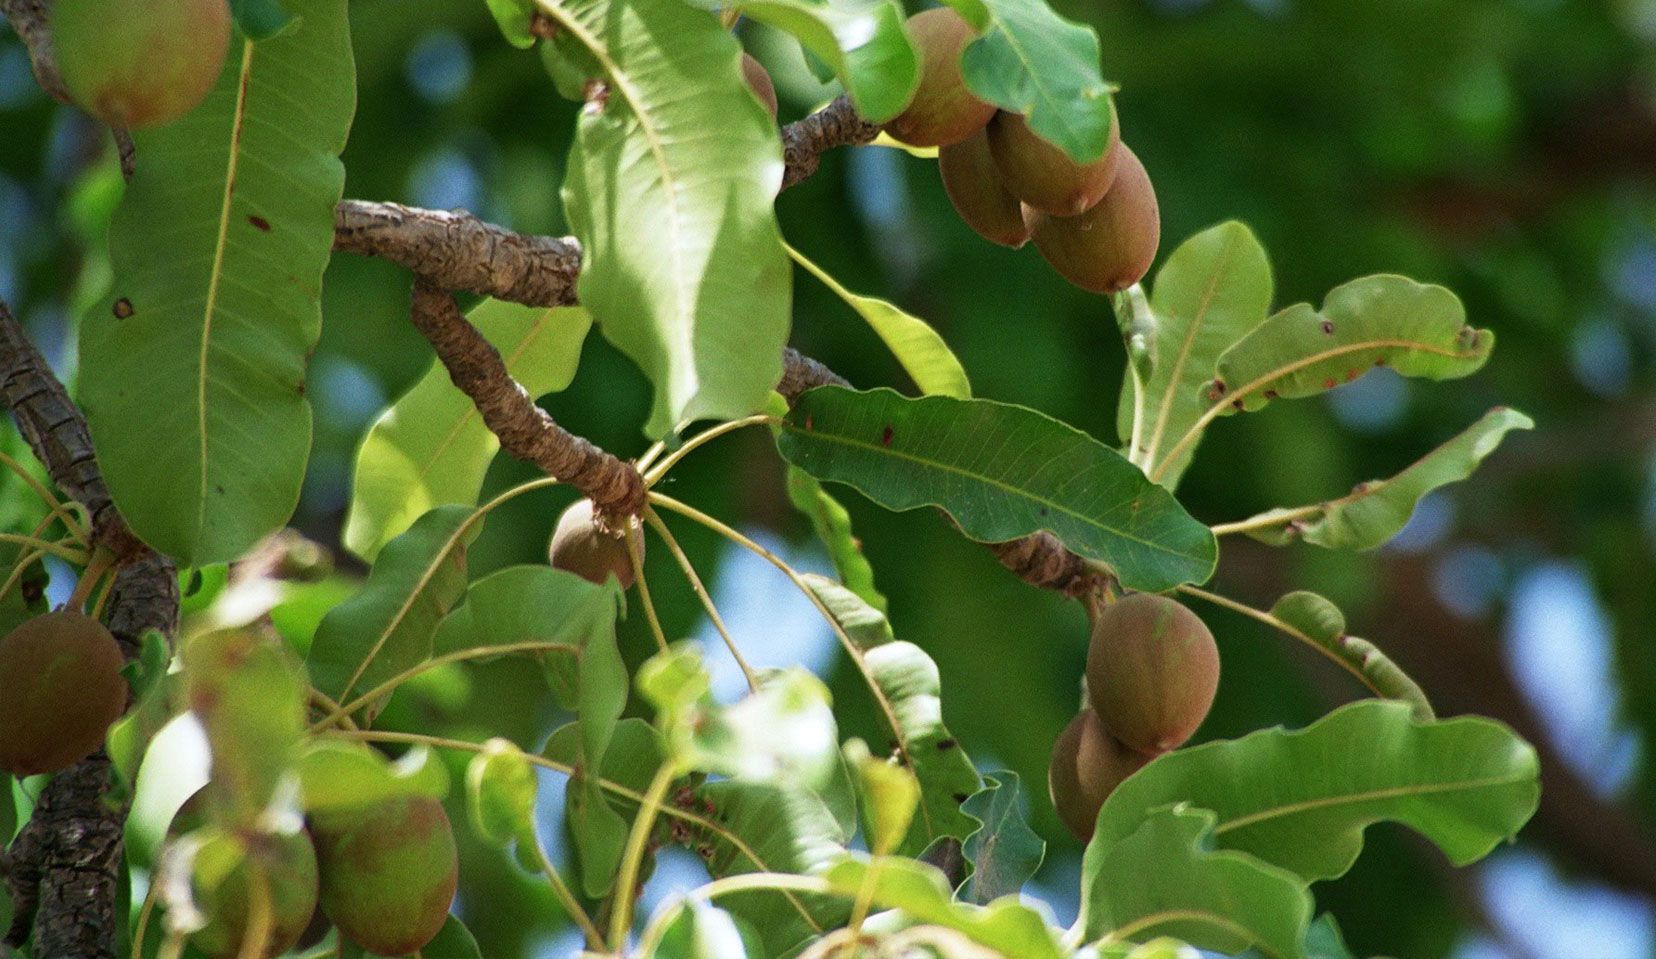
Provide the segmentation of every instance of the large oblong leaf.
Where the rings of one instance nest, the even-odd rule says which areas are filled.
[[[1083,927],[1088,941],[1108,937],[1109,942],[1168,935],[1205,948],[1231,954],[1254,945],[1272,959],[1300,959],[1314,906],[1305,886],[1292,874],[1246,855],[1213,848],[1214,813],[1181,805],[1152,812],[1100,857],[1089,856],[1084,867]]]
[[[371,563],[381,548],[428,510],[447,503],[475,504],[489,464],[500,445],[496,436],[485,426],[474,404],[453,383],[442,364],[434,362],[423,377],[379,416],[358,449],[351,501],[343,535],[344,546]],[[533,397],[567,388],[575,374],[582,346],[592,321],[580,308],[534,308],[488,299],[468,312],[468,318],[499,351],[509,373]]]
[[[1421,498],[1435,489],[1468,478],[1485,458],[1494,452],[1509,431],[1533,429],[1534,422],[1527,416],[1511,408],[1497,407],[1466,429],[1390,479],[1361,483],[1348,496],[1308,507],[1272,510],[1241,522],[1252,537],[1279,546],[1298,538],[1331,549],[1368,550],[1384,544],[1404,528]]]
[[[1220,847],[1244,851],[1312,881],[1342,876],[1360,854],[1365,827],[1380,821],[1397,821],[1414,829],[1439,846],[1457,866],[1473,862],[1516,833],[1536,810],[1539,797],[1538,760],[1534,749],[1503,724],[1474,716],[1420,723],[1413,718],[1408,703],[1368,699],[1342,708],[1300,730],[1268,729],[1231,741],[1214,742],[1164,755],[1124,782],[1105,802],[1085,857],[1092,864],[1137,827],[1152,810],[1183,801],[1217,813],[1214,837]]]
[[[1058,16],[1044,0],[945,0],[983,34],[962,53],[961,69],[968,88],[980,99],[1025,117],[1031,130],[1060,148],[1079,164],[1098,160],[1108,146],[1114,118],[1109,87],[1100,73],[1100,44],[1094,29]]]
[[[1253,411],[1278,398],[1297,398],[1318,394],[1355,379],[1377,366],[1390,366],[1402,375],[1443,380],[1468,376],[1482,367],[1494,345],[1494,334],[1468,326],[1464,307],[1454,294],[1441,286],[1421,284],[1401,275],[1380,274],[1351,281],[1330,291],[1320,311],[1307,304],[1293,305],[1270,318],[1219,356],[1216,379],[1205,388],[1205,395],[1221,412]]]
[[[712,14],[673,0],[537,0],[537,6],[558,26],[557,50],[571,52],[561,66],[589,74],[587,106],[582,111],[563,190],[565,210],[586,254],[578,294],[605,336],[644,370],[656,388],[646,432],[660,438],[691,419],[733,419],[761,408],[779,377],[790,317],[790,277],[772,207],[784,170],[776,125],[742,80],[739,45]]]
[[[178,122],[134,133],[138,166],[109,231],[114,278],[111,295],[83,321],[81,393],[103,472],[124,517],[145,542],[191,566],[234,559],[289,518],[297,502],[311,438],[311,409],[304,395],[305,361],[319,338],[321,281],[333,243],[333,210],[342,193],[344,174],[340,159],[354,108],[354,70],[344,0],[294,0],[298,27],[256,42],[237,33],[222,76],[202,104]]]
[[[1152,356],[1140,403],[1140,456],[1148,473],[1155,474],[1170,446],[1195,424],[1208,405],[1200,397],[1200,387],[1214,377],[1217,360],[1223,352],[1267,319],[1273,294],[1272,275],[1265,251],[1247,225],[1232,220],[1200,232],[1175,248],[1156,275],[1150,299]],[[1131,377],[1125,379],[1118,414],[1118,430],[1123,443],[1131,442],[1135,404]],[[1159,477],[1163,485],[1174,488],[1194,449],[1192,444]]]
[[[1046,529],[1079,555],[1111,566],[1127,588],[1157,592],[1210,577],[1218,551],[1212,532],[1191,517],[1167,490],[1154,484],[1120,454],[1079,431],[1032,409],[980,399],[962,400],[940,396],[909,399],[887,389],[863,392],[824,386],[801,395],[780,428],[777,445],[786,459],[820,479],[850,484],[888,509],[905,510],[931,505],[944,509],[970,538],[986,542],[1003,542]]]
[[[330,610],[318,626],[306,659],[315,688],[343,706],[430,658],[439,623],[460,600],[466,589],[468,547],[482,526],[476,509],[450,504],[431,510],[385,547],[358,594]],[[370,719],[383,703],[368,703],[363,709]]]
[[[907,106],[919,82],[919,57],[903,26],[903,6],[890,0],[687,0],[703,8],[729,10],[791,34],[841,81],[861,116],[875,124],[891,120]]]
[[[937,840],[948,837],[963,841],[979,829],[981,822],[961,810],[961,805],[981,788],[982,782],[972,762],[942,721],[941,678],[935,662],[922,649],[909,642],[894,641],[869,649],[865,655],[867,669],[895,716],[897,728],[893,731],[921,787],[920,807],[897,854],[917,856]]]

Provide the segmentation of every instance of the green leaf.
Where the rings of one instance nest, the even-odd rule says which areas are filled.
[[[487,5],[502,34],[509,44],[520,49],[532,48],[536,39],[531,30],[535,9],[533,0],[486,0]]]
[[[560,645],[539,654],[551,683],[565,705],[578,712],[578,749],[571,763],[579,770],[569,794],[598,817],[606,812],[597,782],[583,771],[594,768],[607,753],[611,737],[628,698],[629,678],[616,641],[616,618],[621,594],[613,580],[600,585],[553,567],[523,565],[500,570],[471,584],[464,602],[439,625],[433,645],[436,654],[531,643]],[[616,834],[624,837],[625,825],[617,817],[605,816],[606,823],[590,836],[576,832],[577,849],[587,846],[584,858],[592,867],[583,870],[583,879],[602,884],[587,887],[590,895],[603,896],[613,876],[613,866],[606,864],[612,851],[619,856]]]
[[[964,840],[963,854],[972,865],[972,874],[960,891],[961,899],[983,905],[1002,896],[1018,894],[1039,868],[1045,856],[1045,842],[1028,826],[1019,776],[1010,770],[984,774],[985,786],[961,805],[961,812],[978,820],[982,825]]]
[[[1402,276],[1381,274],[1354,280],[1330,291],[1320,311],[1303,303],[1278,312],[1219,356],[1216,379],[1204,388],[1203,395],[1219,413],[1257,410],[1277,398],[1300,398],[1325,392],[1353,380],[1377,366],[1389,366],[1402,375],[1442,380],[1464,377],[1481,369],[1495,343],[1493,333],[1468,326],[1463,305],[1451,291],[1439,286],[1421,284]]]
[[[658,438],[695,419],[736,419],[761,407],[778,379],[789,326],[791,290],[789,272],[771,205],[784,173],[776,125],[745,84],[739,68],[740,45],[715,16],[671,0],[538,0],[539,7],[562,29],[556,43],[602,62],[603,93],[582,112],[564,186],[565,212],[586,253],[577,292],[606,338],[642,368],[656,387],[647,433]]]
[[[46,595],[49,573],[44,563],[32,563],[21,575],[17,584],[0,599],[0,636],[7,634],[27,620],[50,611],[50,604]],[[10,574],[25,547],[16,544],[2,543],[0,547],[0,569]],[[0,487],[5,487],[9,472],[0,472]],[[22,487],[21,482],[16,482],[15,487]]]
[[[106,747],[112,762],[124,781],[130,785],[135,782],[143,759],[151,741],[173,718],[171,695],[175,683],[168,672],[172,659],[171,649],[165,635],[150,629],[141,638],[138,656],[127,664],[126,671],[134,690],[134,706],[111,727],[107,736]]]
[[[255,40],[263,40],[276,35],[294,21],[294,17],[284,9],[280,0],[230,0],[230,7],[237,25],[244,34]]]
[[[450,914],[436,936],[417,953],[425,959],[482,959],[481,951],[473,936],[459,919]],[[337,951],[338,959],[393,959],[367,951],[341,936]]]
[[[481,528],[480,513],[463,505],[437,507],[423,516],[408,530],[386,545],[358,594],[331,610],[320,622],[307,657],[314,687],[342,705],[429,659],[438,623],[462,597],[466,587],[468,546]],[[383,701],[367,704],[361,711],[370,718],[383,707]]]
[[[875,609],[883,613],[888,605],[886,599],[875,586],[873,570],[852,528],[849,514],[842,504],[824,489],[816,479],[790,464],[786,470],[787,491],[792,504],[809,519],[818,538],[822,543],[835,567],[842,585]]]
[[[809,671],[796,667],[762,674],[758,689],[730,706],[705,708],[693,714],[687,728],[667,730],[668,742],[683,744],[676,750],[688,768],[749,781],[786,782],[814,790],[826,788],[838,772],[838,736],[826,685]]]
[[[474,828],[486,841],[502,846],[514,840],[530,843],[536,842],[534,830],[534,809],[538,789],[535,775],[526,757],[515,745],[505,739],[493,738],[469,762],[466,778],[468,806]]]
[[[819,479],[847,483],[887,508],[902,511],[932,504],[945,510],[971,539],[1000,543],[1046,529],[1079,555],[1112,566],[1126,588],[1163,591],[1181,583],[1206,581],[1216,564],[1217,548],[1212,532],[1188,515],[1168,491],[1152,483],[1124,457],[1078,430],[1028,408],[984,400],[961,400],[940,396],[910,399],[886,389],[863,392],[823,386],[801,395],[782,425],[777,444],[785,458]]]
[[[861,740],[852,740],[844,747],[845,758],[856,771],[860,804],[867,822],[865,837],[870,851],[877,856],[890,855],[907,835],[921,796],[919,783],[911,770],[891,760],[875,758]]]
[[[843,84],[861,116],[876,124],[891,120],[907,106],[919,83],[919,57],[903,26],[904,14],[901,4],[887,0],[687,0],[694,5],[713,10],[728,10],[791,34]]]
[[[441,799],[449,792],[448,768],[425,746],[416,746],[394,762],[364,743],[338,739],[310,738],[304,745],[295,765],[301,788],[302,805],[309,813],[324,813],[367,806],[397,797],[420,796]]]
[[[1168,935],[1206,949],[1235,954],[1252,944],[1274,959],[1300,959],[1313,906],[1305,886],[1293,874],[1241,853],[1214,850],[1215,813],[1182,805],[1160,809],[1140,819],[1135,829],[1097,856],[1090,845],[1082,876],[1084,894],[1082,927],[1085,939],[1116,941]]]
[[[1240,523],[1252,537],[1278,546],[1299,539],[1332,549],[1367,550],[1385,544],[1406,525],[1420,499],[1435,489],[1468,478],[1482,461],[1495,451],[1509,431],[1533,429],[1534,423],[1528,416],[1506,407],[1496,407],[1471,426],[1390,479],[1361,483],[1346,497],[1307,507],[1267,511]]]
[[[1345,706],[1301,730],[1268,729],[1231,741],[1214,742],[1164,755],[1127,780],[1106,800],[1086,856],[1092,864],[1143,821],[1149,811],[1183,801],[1216,812],[1215,841],[1223,848],[1241,850],[1311,881],[1342,876],[1361,852],[1364,828],[1378,821],[1395,821],[1411,827],[1439,846],[1456,866],[1471,863],[1514,835],[1536,810],[1539,794],[1536,751],[1503,724],[1473,716],[1419,723],[1404,702],[1367,700]]]
[[[1345,616],[1332,602],[1317,594],[1305,591],[1296,591],[1283,596],[1270,610],[1271,614],[1307,641],[1323,648],[1351,666],[1377,695],[1408,703],[1416,720],[1428,721],[1435,718],[1434,712],[1423,690],[1393,661],[1371,642],[1347,634]]]
[[[742,931],[730,914],[692,895],[668,926],[658,949],[652,955],[661,959],[747,959],[748,949]]]
[[[582,732],[578,723],[569,723],[555,731],[542,752],[545,757],[580,770],[582,774],[567,792],[564,806],[565,830],[575,854],[573,864],[586,893],[594,898],[602,896],[612,887],[637,804],[605,788],[581,766]],[[601,767],[601,779],[642,794],[666,758],[658,731],[643,719],[627,718],[615,725]]]
[[[817,574],[805,573],[799,577],[828,610],[830,614],[850,638],[861,648],[869,649],[895,640],[894,632],[885,614],[868,603],[865,599],[846,587]]]
[[[1266,320],[1273,296],[1272,276],[1266,253],[1247,225],[1231,220],[1197,234],[1175,248],[1156,275],[1150,302],[1151,326],[1149,376],[1145,379],[1138,453],[1147,473],[1154,474],[1171,445],[1193,427],[1208,405],[1201,398],[1199,389],[1214,377],[1219,355]],[[1131,378],[1124,382],[1117,428],[1124,444],[1132,441],[1134,401]],[[1169,488],[1175,488],[1194,451],[1194,442],[1167,465],[1160,481]],[[1118,313],[1132,307],[1118,304]]]
[[[950,396],[961,399],[971,399],[971,386],[965,370],[943,339],[924,321],[905,312],[887,301],[855,294],[790,246],[787,251],[796,263],[819,280],[868,322],[924,394]]]
[[[353,491],[343,537],[344,546],[371,563],[381,548],[431,508],[449,503],[475,504],[486,472],[500,445],[467,396],[454,386],[445,368],[435,361],[425,375],[377,419],[358,450]],[[508,371],[533,398],[567,388],[576,373],[582,346],[592,321],[585,311],[577,308],[533,308],[487,299],[469,312],[467,317],[499,351]]]
[[[234,629],[203,633],[189,639],[181,650],[187,702],[204,730],[211,749],[211,776],[221,823],[239,827],[253,825],[269,806],[296,755],[305,727],[305,685],[298,667],[283,647],[251,630]]]
[[[1076,163],[1089,163],[1101,157],[1108,145],[1114,120],[1109,87],[1101,77],[1099,38],[1091,28],[1058,16],[1044,0],[945,0],[984,35],[970,44],[962,54],[962,73],[968,88],[980,99],[1012,112],[1022,114],[1034,132],[1063,149]]]
[[[921,648],[898,640],[868,650],[864,657],[868,672],[890,706],[897,725],[896,739],[921,788],[920,811],[897,853],[914,857],[939,838],[948,837],[964,840],[980,826],[977,820],[963,812],[960,806],[983,785],[968,756],[942,722],[941,681],[936,664]]]
[[[139,165],[111,226],[112,294],[82,321],[80,392],[105,478],[124,517],[143,540],[189,566],[236,558],[290,517],[297,502],[311,439],[311,409],[304,395],[305,361],[319,341],[321,280],[332,249],[335,208],[345,177],[340,159],[354,108],[354,69],[344,0],[291,0],[300,25],[264,41],[235,38],[222,77],[203,103],[178,122],[134,133]]]
[[[951,891],[943,874],[933,866],[911,860],[887,858],[872,863],[858,853],[844,856],[825,874],[828,882],[846,895],[857,896],[871,887],[874,902],[884,907],[897,909],[918,922],[953,929],[1000,954],[1018,959],[1057,959],[1067,953],[1059,944],[1057,933],[1038,912],[1011,896],[983,907],[952,901]]]
[[[817,795],[802,788],[752,781],[724,780],[705,783],[695,791],[695,810],[718,824],[725,832],[715,832],[687,822],[684,843],[701,856],[713,878],[752,872],[781,872],[819,876],[844,854],[847,839],[829,809]],[[836,896],[820,896],[775,890],[755,890],[719,897],[720,905],[758,932],[765,944],[764,956],[790,956],[798,946],[830,929],[844,925],[851,911],[850,901]]]

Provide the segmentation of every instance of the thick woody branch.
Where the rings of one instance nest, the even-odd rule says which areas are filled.
[[[335,218],[335,250],[388,259],[446,290],[462,290],[531,306],[561,306],[575,303],[575,283],[581,267],[581,248],[574,239],[519,234],[488,223],[465,211],[435,211],[399,205],[346,199],[337,206]]]
[[[465,210],[435,211],[393,203],[346,199],[335,208],[335,250],[387,259],[447,290],[459,290],[532,306],[562,306],[576,303],[576,283],[582,264],[582,250],[577,239],[520,234],[486,222]],[[782,129],[785,160],[784,188],[799,183],[816,171],[823,153],[836,147],[872,141],[879,129],[857,115],[848,98],[841,96],[821,111]]]
[[[490,430],[499,438],[502,450],[573,486],[592,499],[600,514],[635,515],[642,512],[647,494],[642,478],[633,466],[560,427],[510,375],[500,354],[462,314],[451,293],[423,276],[415,281],[411,314],[414,325],[430,343],[456,386],[470,398]]]
[[[40,796],[29,822],[10,847],[6,880],[15,908],[13,924],[3,941],[17,946],[32,935],[36,959],[115,959],[115,908],[125,811],[107,800],[112,777],[110,761],[102,751],[55,775]],[[134,537],[113,504],[97,466],[85,420],[4,303],[0,303],[0,397],[11,411],[19,429],[60,489],[86,506],[92,517],[94,541],[110,548],[121,560],[109,597],[107,623],[130,656],[143,632],[154,628],[170,635],[176,629],[179,599],[175,564],[150,550]]]
[[[92,518],[95,541],[124,559],[145,549],[117,512],[94,458],[91,438],[81,413],[4,303],[0,303],[0,401],[12,410],[19,429],[56,484],[66,494],[86,507]]]
[[[823,109],[783,128],[782,137],[785,165],[783,189],[796,185],[816,172],[823,154],[833,148],[866,144],[878,135],[880,128],[860,117],[847,96],[841,95]]]

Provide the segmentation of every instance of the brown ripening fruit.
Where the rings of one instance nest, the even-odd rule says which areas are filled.
[[[561,516],[554,531],[549,548],[549,561],[553,567],[574,573],[596,584],[604,584],[613,574],[623,589],[630,589],[635,580],[626,538],[614,535],[595,521],[591,499],[582,499],[571,505]],[[639,546],[642,550],[642,538],[638,538]]]
[[[744,52],[741,57],[741,65],[745,80],[757,98],[775,120],[778,114],[778,100],[773,81],[766,69],[752,56]]]
[[[1212,706],[1219,681],[1220,662],[1213,636],[1203,622],[1185,606],[1165,597],[1143,593],[1126,596],[1100,613],[1094,625],[1087,661],[1087,679],[1090,702],[1104,724],[1128,747],[1144,753],[1159,753],[1181,746],[1196,731]]]
[[[1133,751],[1113,736],[1093,710],[1087,709],[1078,714],[1063,730],[1054,744],[1049,765],[1049,794],[1060,820],[1080,841],[1089,841],[1094,831],[1098,813],[1107,797],[1122,782],[1155,757]]]
[[[423,948],[444,926],[458,883],[457,851],[449,818],[438,800],[422,796],[403,796],[357,809],[314,816],[312,826],[321,877],[320,903],[323,910],[344,937],[369,951],[388,956],[404,956]]]
[[[1111,136],[1103,154],[1090,164],[1077,164],[1060,148],[1034,133],[1021,115],[1005,112],[998,113],[988,126],[988,144],[1005,187],[1024,203],[1039,211],[1062,217],[1075,216],[1093,207],[1108,193],[1117,174],[1118,158],[1121,150],[1119,126],[1112,109]]]
[[[51,25],[57,61],[63,81],[78,104],[108,124],[130,128],[157,126],[178,119],[198,105],[218,80],[230,38],[231,18],[226,0],[57,0],[52,9]]]
[[[1019,200],[1008,191],[1002,182],[990,153],[986,131],[980,131],[963,141],[938,149],[939,168],[946,193],[961,219],[979,235],[995,243],[1016,249],[1024,245],[1029,237],[1029,229],[1023,217]]]
[[[95,752],[103,743],[108,729],[124,713],[130,688],[121,673],[125,661],[119,644],[103,625],[80,613],[67,610],[40,615],[25,621],[0,640],[0,768],[18,777],[61,770]]]
[[[256,857],[267,881],[272,911],[272,927],[262,957],[275,957],[293,948],[310,925],[315,914],[319,891],[318,861],[309,835],[302,831],[296,834],[261,838],[262,846],[249,854]],[[237,959],[241,954],[252,911],[253,877],[249,862],[244,860],[213,890],[201,896],[199,902],[208,924],[192,936],[190,943],[211,959]]]
[[[968,91],[960,69],[962,50],[978,36],[976,30],[951,8],[940,7],[921,11],[908,19],[905,26],[920,55],[920,81],[908,108],[884,126],[885,132],[911,146],[944,146],[962,141],[983,128],[995,113],[995,107],[978,99]]]
[[[1119,148],[1118,170],[1110,191],[1091,209],[1075,217],[1057,217],[1028,208],[1026,214],[1035,246],[1060,275],[1081,288],[1098,293],[1115,293],[1137,283],[1147,273],[1159,247],[1160,230],[1159,211],[1154,189],[1141,162],[1124,143]]]

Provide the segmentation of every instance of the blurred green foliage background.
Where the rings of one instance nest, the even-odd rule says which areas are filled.
[[[1656,767],[1647,759],[1656,717],[1656,0],[1068,0],[1057,7],[1098,27],[1126,138],[1147,165],[1161,197],[1165,248],[1223,218],[1246,220],[1272,254],[1280,304],[1313,300],[1349,277],[1388,270],[1451,286],[1499,340],[1493,361],[1474,379],[1441,385],[1407,383],[1383,371],[1317,399],[1223,421],[1211,432],[1182,490],[1190,510],[1211,523],[1339,495],[1357,481],[1389,475],[1499,403],[1531,413],[1539,429],[1514,436],[1474,480],[1429,498],[1396,544],[1364,557],[1227,542],[1217,588],[1261,607],[1292,587],[1321,590],[1421,681],[1443,713],[1480,712],[1509,721],[1544,750],[1544,808],[1517,847],[1462,873],[1402,832],[1378,829],[1354,873],[1317,891],[1362,955],[1606,959],[1656,955]],[[1112,440],[1122,354],[1107,302],[1068,287],[1033,253],[988,246],[953,217],[932,162],[872,147],[839,153],[778,203],[785,236],[854,290],[887,297],[935,324],[960,354],[981,396],[1029,404]],[[557,99],[536,57],[502,43],[481,1],[357,0],[352,5],[361,101],[347,156],[347,196],[465,209],[523,232],[562,233],[559,188],[576,105]],[[1015,768],[1031,786],[1031,816],[1053,845],[1035,892],[1072,911],[1080,848],[1058,827],[1044,796],[1047,748],[1076,707],[1087,629],[1080,607],[1023,586],[929,511],[891,516],[846,493],[900,636],[924,646],[942,667],[946,721],[983,768]],[[73,322],[102,280],[101,230],[120,188],[105,135],[34,87],[20,43],[0,36],[0,292],[26,319],[63,373],[73,376]],[[297,528],[326,545],[337,543],[356,444],[376,413],[429,365],[430,353],[405,320],[409,277],[387,264],[340,256],[327,274],[325,335],[311,365],[318,434]],[[1200,608],[1220,639],[1225,671],[1218,705],[1199,739],[1306,721],[1359,693],[1344,675],[1237,615]],[[698,528],[680,532],[753,660],[770,665],[802,659],[831,671],[845,731],[879,741],[865,695],[775,572],[731,556]],[[506,735],[535,747],[559,719],[535,669],[503,663],[440,675],[400,701],[387,720],[454,736]],[[774,450],[754,431],[690,457],[669,490],[820,567],[805,526],[788,507]],[[567,954],[552,897],[495,852],[469,847],[460,909],[491,957]],[[544,401],[561,422],[620,453],[640,453],[647,395],[639,372],[595,336],[572,390]],[[821,285],[799,275],[794,343],[861,385],[909,385],[869,330]],[[522,498],[492,520],[474,558],[473,574],[538,556],[567,493]],[[788,121],[831,96],[778,36],[744,27],[743,40],[774,72]],[[664,549],[648,566],[670,635],[704,635],[699,609]],[[491,488],[529,475],[516,463],[498,462]],[[635,616],[624,645],[639,658],[649,645]],[[665,865],[653,894],[686,871]]]

